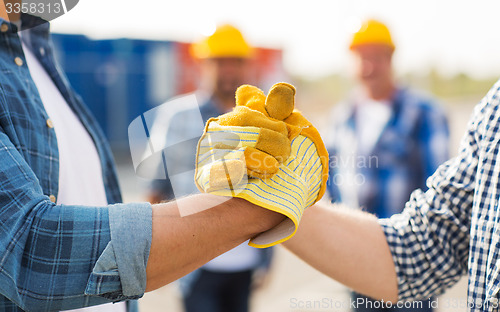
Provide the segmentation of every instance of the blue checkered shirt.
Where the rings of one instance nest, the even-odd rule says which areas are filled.
[[[0,311],[55,311],[142,297],[147,279],[145,271],[151,240],[152,213],[150,204],[116,204],[105,207],[57,206],[49,199],[58,196],[59,160],[56,136],[53,128],[47,123],[48,117],[26,64],[16,26],[0,19],[0,129]],[[27,44],[47,71],[65,99],[81,120],[93,139],[100,157],[107,199],[110,204],[119,203],[121,199],[112,157],[104,137],[90,113],[70,87],[65,77],[56,65],[49,37],[49,24],[27,15],[22,15],[23,26],[41,25],[23,32]],[[135,305],[129,305],[129,311],[135,309]]]
[[[441,165],[427,181],[428,189],[425,193],[419,190],[413,192],[402,213],[380,221],[385,232],[397,271],[400,299],[427,298],[441,293],[458,281],[461,275],[468,274],[468,285],[467,306],[469,311],[499,311],[500,267],[500,211],[499,207],[500,185],[500,163],[499,159],[500,139],[500,80],[477,105],[461,143],[459,155]]]

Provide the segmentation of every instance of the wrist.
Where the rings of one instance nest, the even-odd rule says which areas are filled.
[[[279,213],[263,208],[248,201],[244,199],[238,198],[232,198],[227,202],[232,206],[236,207],[245,216],[244,221],[244,225],[249,231],[248,235],[254,236],[258,234],[266,231],[274,227],[280,223],[285,219],[285,216]]]

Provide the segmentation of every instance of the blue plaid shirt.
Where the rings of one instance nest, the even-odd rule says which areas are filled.
[[[418,188],[424,189],[426,179],[433,174],[439,165],[448,159],[448,148],[449,132],[446,118],[443,111],[428,98],[406,88],[399,88],[391,100],[390,115],[387,123],[381,132],[376,142],[370,150],[359,148],[357,120],[356,115],[358,105],[363,105],[357,97],[335,110],[335,121],[332,133],[331,142],[328,146],[330,157],[330,169],[327,187],[333,202],[342,202],[351,207],[359,207],[382,218],[401,212],[412,191]]]
[[[26,64],[16,26],[0,19],[0,118],[0,311],[55,311],[129,299],[137,299],[143,295],[146,282],[145,270],[151,241],[152,213],[150,204],[117,204],[104,207],[88,207],[55,205],[50,199],[58,196],[59,163],[57,142],[54,129],[47,125],[48,117]],[[100,155],[107,198],[110,204],[119,203],[121,199],[111,153],[105,140],[90,113],[70,87],[67,80],[56,65],[49,36],[49,24],[31,16],[22,15],[23,26],[42,25],[24,31],[27,44],[47,71],[65,99],[78,116],[92,137]]]
[[[500,211],[499,207],[500,185],[500,80],[477,105],[461,143],[459,155],[441,165],[427,181],[428,190],[424,193],[421,189],[413,192],[403,212],[388,219],[379,220],[384,230],[395,262],[398,279],[400,299],[426,298],[430,296],[439,294],[459,280],[461,276],[468,273],[468,285],[467,306],[469,311],[499,311],[500,269]]]

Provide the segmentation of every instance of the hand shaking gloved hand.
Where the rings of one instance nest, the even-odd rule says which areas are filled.
[[[274,228],[258,235],[249,241],[251,246],[263,248],[283,242],[295,234],[304,209],[319,200],[324,195],[328,173],[328,154],[318,132],[300,112],[294,110],[295,88],[290,84],[278,83],[271,88],[267,96],[257,87],[246,85],[240,86],[236,92],[236,106],[232,112],[211,119],[207,122],[204,133],[199,142],[196,163],[195,181],[200,191],[218,195],[243,198],[255,204],[282,214],[288,218]]]

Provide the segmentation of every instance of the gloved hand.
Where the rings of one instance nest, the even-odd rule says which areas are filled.
[[[271,88],[267,97],[259,88],[244,84],[236,92],[236,106],[232,112],[208,120],[204,133],[199,140],[196,163],[195,182],[200,191],[218,195],[243,198],[255,204],[287,216],[284,221],[274,228],[258,235],[249,241],[251,246],[263,248],[283,242],[295,234],[304,209],[312,205],[322,197],[325,191],[328,174],[328,154],[318,132],[302,114],[294,109],[295,87],[286,83],[278,83]]]

